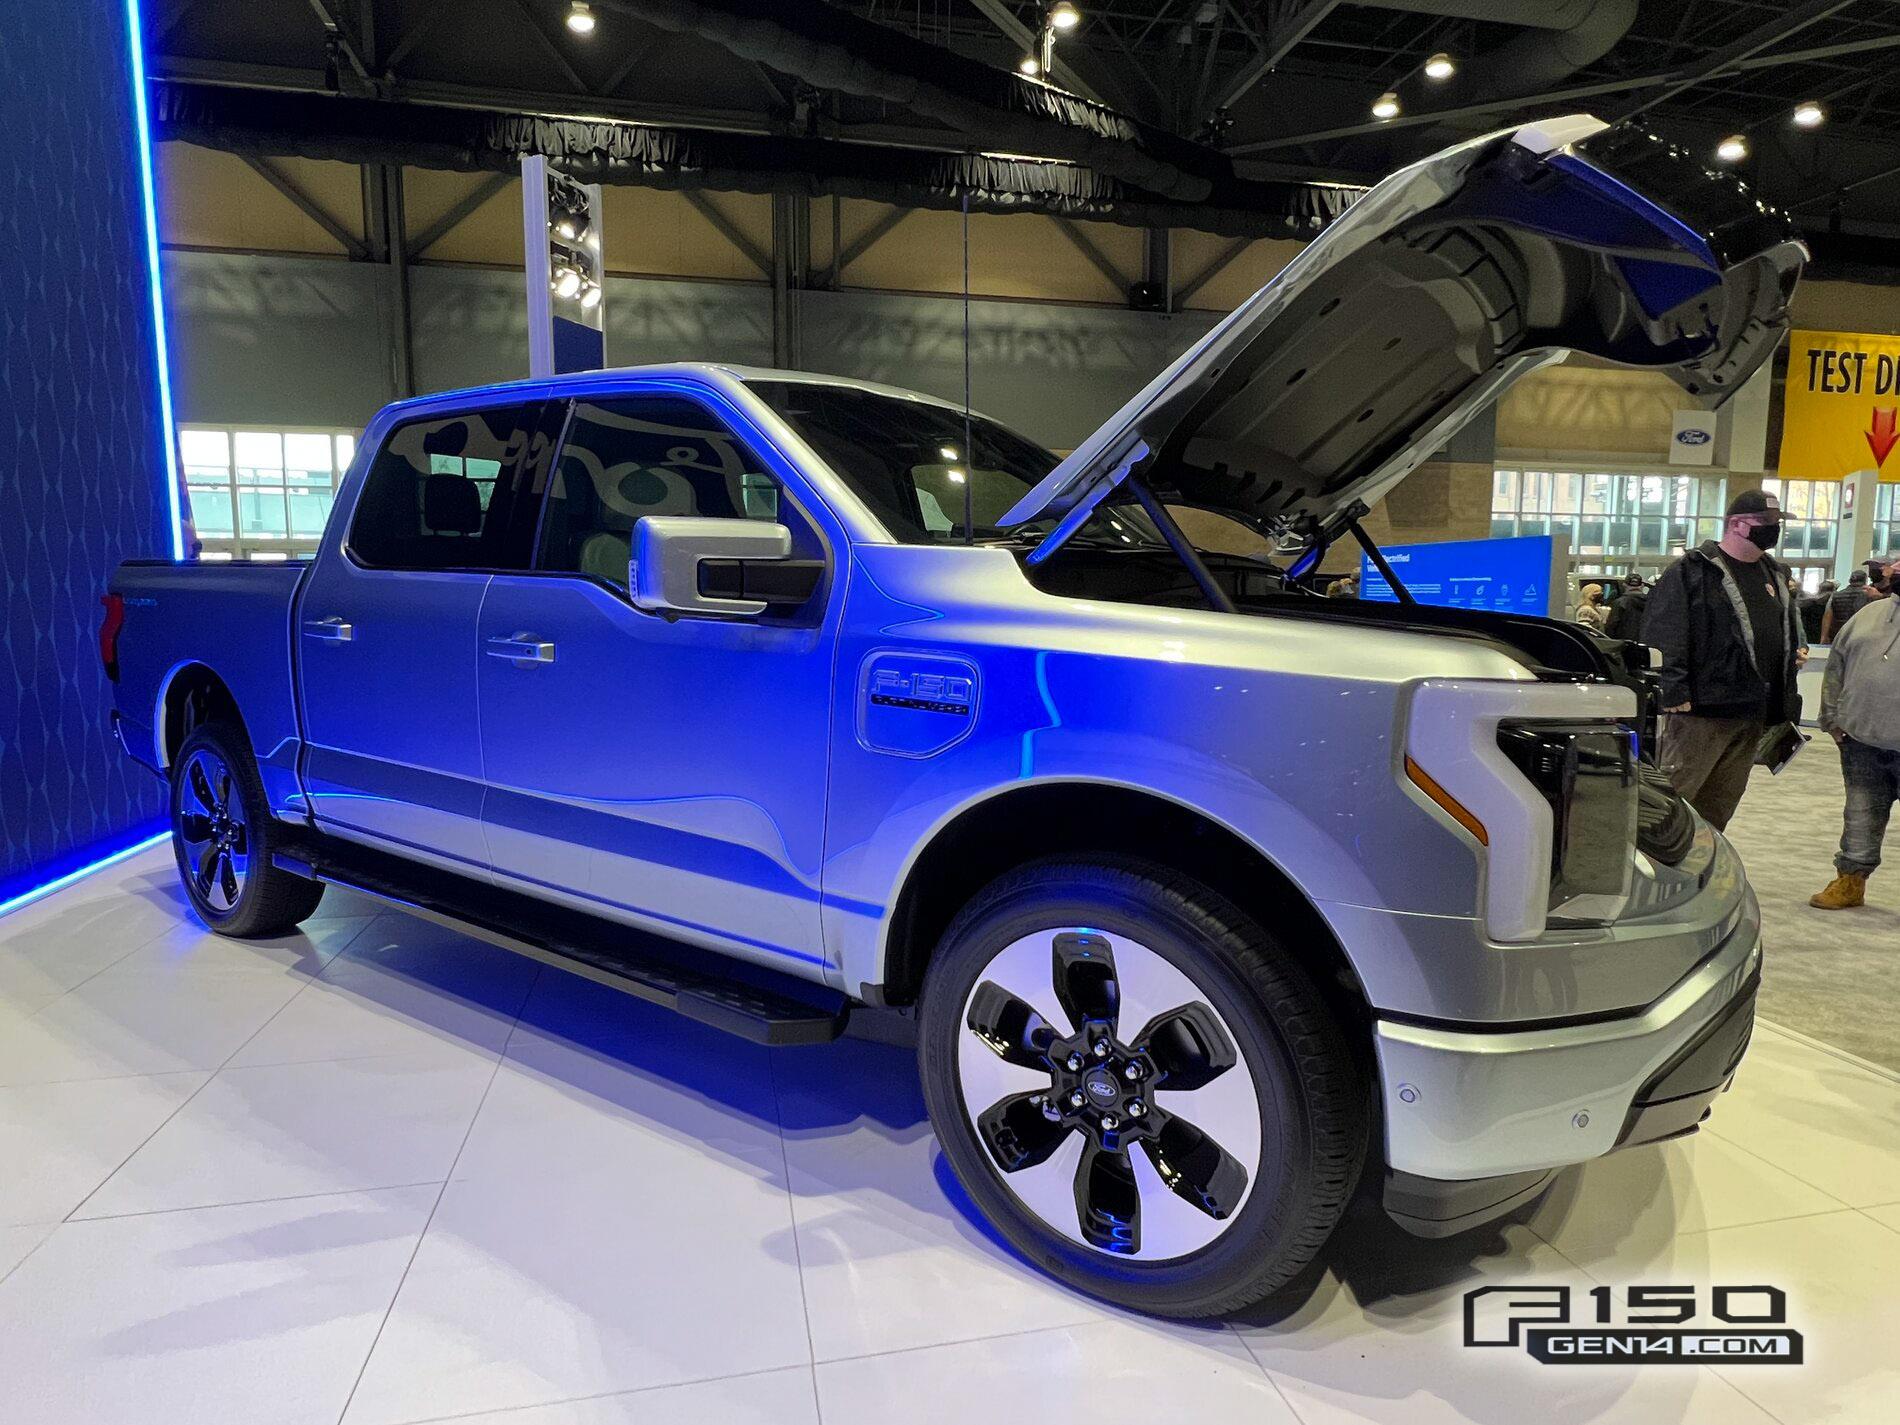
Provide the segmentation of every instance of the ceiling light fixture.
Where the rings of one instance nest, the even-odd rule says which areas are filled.
[[[566,24],[570,31],[578,35],[586,36],[592,34],[596,27],[596,18],[589,5],[579,0],[572,0],[566,19]]]
[[[1748,156],[1749,150],[1746,138],[1740,134],[1735,134],[1724,138],[1716,147],[1716,158],[1727,163],[1739,162]]]
[[[579,292],[582,282],[581,274],[572,267],[563,267],[558,270],[553,282],[553,290],[556,296],[566,299],[573,298]]]
[[[1810,100],[1802,102],[1795,107],[1792,113],[1792,121],[1796,126],[1806,129],[1814,129],[1825,123],[1826,111],[1822,104],[1817,101]]]
[[[1423,66],[1423,72],[1427,78],[1436,81],[1444,81],[1456,73],[1456,65],[1452,55],[1442,51],[1434,54],[1426,60]]]
[[[1025,55],[1019,62],[1019,70],[1024,76],[1035,77],[1040,73],[1041,66],[1036,56],[1032,55]]]
[[[1378,120],[1388,120],[1399,115],[1401,111],[1401,105],[1396,92],[1388,91],[1379,96],[1371,106],[1371,114]]]
[[[598,306],[602,298],[602,289],[599,284],[590,283],[585,287],[580,296],[580,304],[584,310],[591,310]]]
[[[1059,0],[1049,11],[1048,23],[1056,30],[1067,31],[1079,24],[1082,17],[1078,8],[1068,0]]]

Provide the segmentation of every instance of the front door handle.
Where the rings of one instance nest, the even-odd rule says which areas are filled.
[[[305,622],[304,629],[306,636],[323,641],[338,642],[345,642],[353,640],[353,626],[339,617],[334,616],[323,619]]]
[[[540,640],[533,634],[520,633],[511,638],[492,638],[486,641],[486,650],[489,656],[508,660],[519,666],[554,663],[556,649],[554,643]]]

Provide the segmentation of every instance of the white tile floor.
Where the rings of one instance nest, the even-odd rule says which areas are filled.
[[[334,891],[307,934],[266,945],[218,941],[187,920],[157,851],[0,919],[0,1422],[303,1422],[364,1425],[450,1419],[512,1425],[618,1425],[636,1421],[882,1422],[1047,1420],[1084,1402],[1090,1422],[1216,1421],[1797,1422],[1891,1420],[1900,1369],[1900,1082],[1770,1028],[1760,1032],[1743,1075],[1700,1138],[1611,1157],[1569,1175],[1526,1220],[1447,1243],[1416,1243],[1368,1217],[1347,1224],[1311,1294],[1221,1325],[1170,1326],[1125,1316],[1068,1292],[1019,1263],[974,1219],[935,1151],[907,1052],[864,1042],[769,1052]],[[1461,1294],[1487,1283],[1781,1285],[1808,1346],[1803,1367],[1540,1368],[1520,1353],[1460,1346]]]

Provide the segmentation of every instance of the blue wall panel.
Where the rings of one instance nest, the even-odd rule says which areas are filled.
[[[95,647],[100,595],[118,559],[166,554],[169,540],[154,337],[124,10],[118,4],[0,4],[0,130],[9,135],[0,198],[0,899],[116,847],[153,825],[162,811],[159,783],[119,755],[106,724],[111,699]]]

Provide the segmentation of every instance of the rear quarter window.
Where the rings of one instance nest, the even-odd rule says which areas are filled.
[[[488,569],[526,567],[529,553],[520,526],[533,517],[515,518],[518,477],[525,466],[550,454],[539,405],[488,408],[409,422],[392,430],[370,465],[349,527],[348,548],[355,561],[368,567],[422,570]]]

